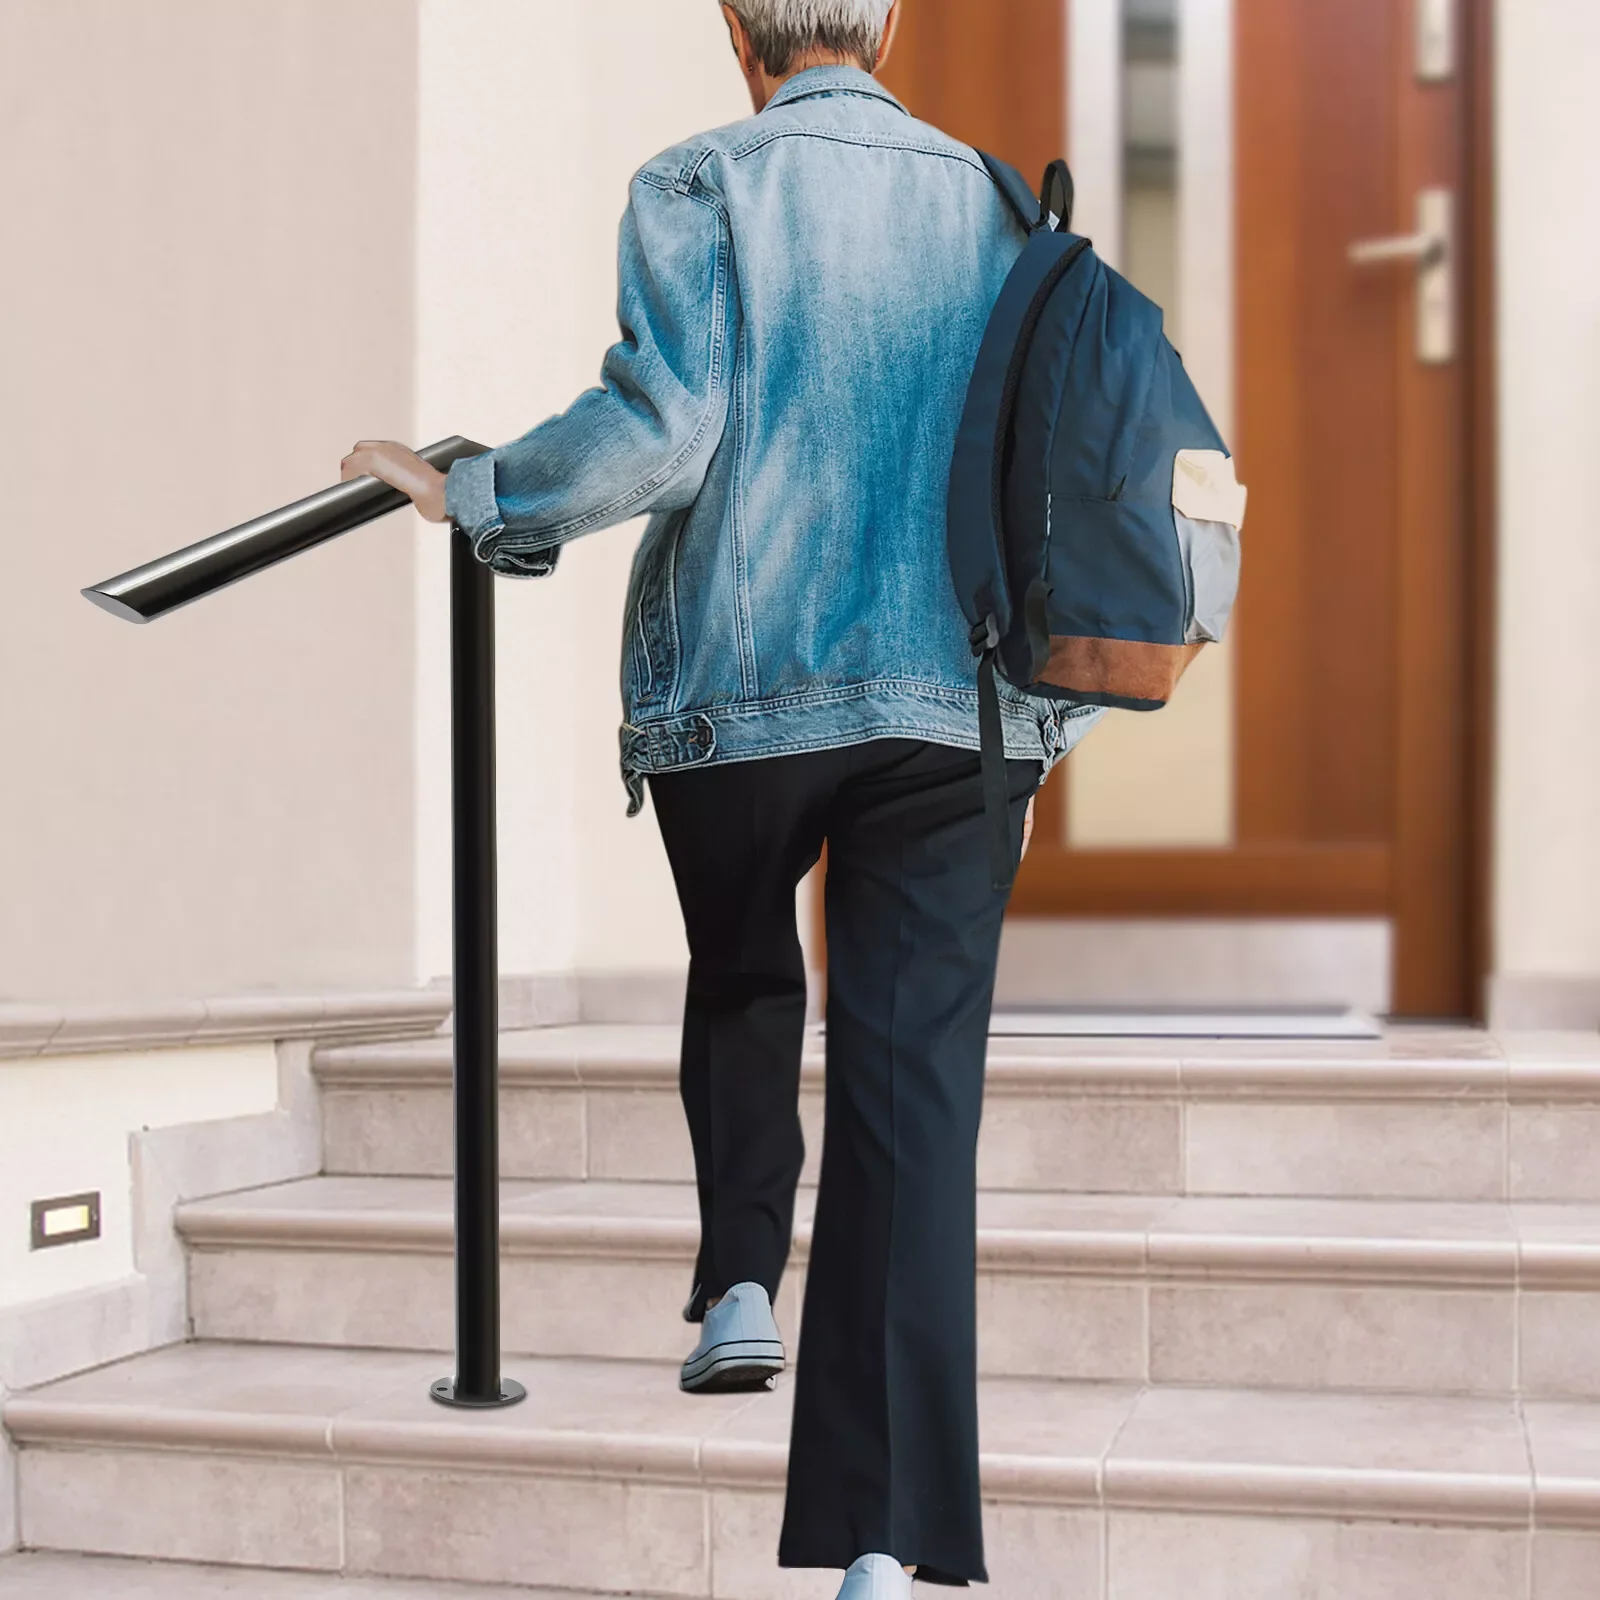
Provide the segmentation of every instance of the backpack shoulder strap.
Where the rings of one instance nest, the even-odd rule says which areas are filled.
[[[1073,180],[1067,162],[1059,159],[1052,161],[1047,168],[1041,191],[1037,197],[1019,171],[1013,166],[979,149],[977,154],[1025,228],[1031,232],[1054,221],[1055,232],[1069,232],[1075,194]]]
[[[1054,215],[1057,219],[1056,231],[1069,232],[1075,196],[1075,187],[1069,167],[1064,160],[1056,159],[1047,166],[1039,201],[1042,216]]]
[[[1039,202],[1031,187],[1015,167],[979,149],[978,154],[990,176],[1007,200],[1025,229],[1031,232],[1038,226],[1042,219]]]

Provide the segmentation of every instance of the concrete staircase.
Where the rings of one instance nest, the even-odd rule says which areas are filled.
[[[1016,1600],[1600,1600],[1600,1038],[1400,1029],[1378,1044],[996,1040],[981,1145],[979,1308],[990,1594]],[[444,1411],[426,1396],[452,1345],[448,1040],[320,1049],[325,1175],[184,1206],[175,1221],[189,1253],[193,1341],[12,1397],[4,1421],[19,1444],[23,1541],[37,1552],[0,1563],[0,1595],[315,1600],[538,1593],[831,1600],[837,1576],[775,1569],[790,1395],[683,1397],[674,1370],[694,1336],[679,1318],[697,1240],[690,1160],[676,1095],[676,1030],[588,1026],[508,1034],[503,1041],[503,1318],[508,1371],[529,1387],[526,1405],[482,1416]],[[794,1348],[811,1200],[806,1192],[778,1316]],[[804,1106],[813,1161],[820,1139],[820,1059],[808,1065]]]

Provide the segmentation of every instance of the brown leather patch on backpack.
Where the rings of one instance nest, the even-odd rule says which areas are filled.
[[[1165,703],[1203,643],[1173,645],[1099,637],[1051,635],[1049,660],[1038,680],[1071,692],[1105,694],[1122,698]]]

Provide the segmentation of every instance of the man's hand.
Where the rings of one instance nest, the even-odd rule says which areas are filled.
[[[1030,799],[1025,815],[1020,859],[1026,856],[1029,846],[1033,829],[1035,810],[1035,799]]]
[[[445,475],[429,464],[407,447],[392,441],[360,440],[341,464],[341,482],[370,474],[411,497],[418,512],[428,521],[441,523],[447,520],[445,501]]]

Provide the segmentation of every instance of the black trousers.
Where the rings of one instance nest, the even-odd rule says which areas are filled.
[[[780,1566],[845,1567],[872,1550],[918,1566],[922,1581],[957,1585],[986,1580],[979,1493],[976,1376],[976,1151],[994,976],[1006,895],[992,888],[977,754],[918,741],[885,738],[829,751],[717,765],[651,777],[652,796],[683,909],[691,954],[680,1083],[695,1155],[702,1229],[697,1281],[708,1298],[741,1281],[758,1281],[775,1297],[788,1255],[804,1149],[797,1107],[806,982],[795,917],[795,888],[828,843],[825,1125],[817,1210],[804,1297]],[[1040,762],[1007,761],[1013,843],[1019,846],[1025,804],[1040,783]]]

